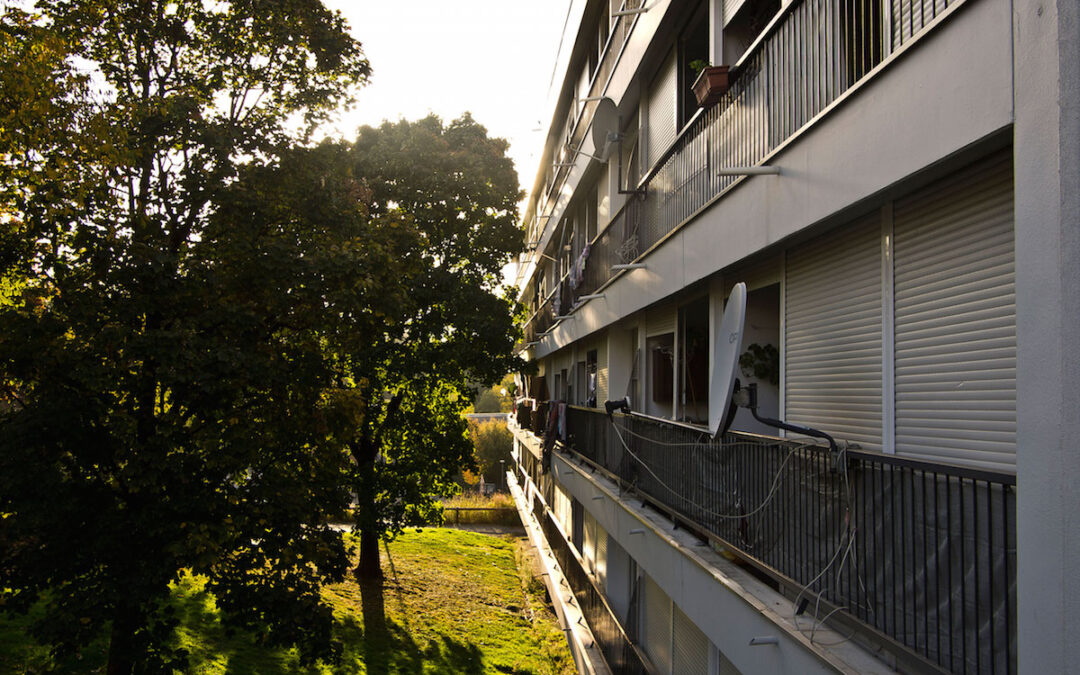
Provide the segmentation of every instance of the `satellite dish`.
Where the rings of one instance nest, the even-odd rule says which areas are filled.
[[[716,325],[713,340],[715,346],[714,357],[710,362],[709,429],[713,437],[726,431],[732,420],[735,406],[731,404],[744,327],[747,291],[745,283],[739,281],[732,289],[722,317]]]
[[[593,117],[591,127],[591,137],[595,153],[605,161],[610,154],[611,147],[619,136],[619,117],[615,103],[609,98],[605,97],[598,101]]]

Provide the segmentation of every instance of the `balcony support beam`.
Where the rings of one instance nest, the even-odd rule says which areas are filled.
[[[722,176],[741,176],[764,175],[778,175],[782,172],[779,166],[752,166],[750,167],[732,167],[720,169],[716,174]]]

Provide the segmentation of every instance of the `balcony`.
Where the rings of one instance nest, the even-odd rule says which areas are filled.
[[[529,342],[551,327],[554,317],[568,315],[581,303],[581,296],[597,293],[622,272],[612,266],[641,262],[654,248],[745,178],[737,175],[724,175],[721,170],[762,165],[774,156],[941,22],[966,0],[796,0],[778,14],[732,71],[733,83],[717,105],[698,114],[636,187],[636,191],[590,244],[586,257],[577,246],[555,272],[559,280],[534,309]],[[582,137],[591,113],[587,104],[570,138]],[[603,93],[595,78],[590,94]],[[579,259],[584,262],[582,269],[573,269]],[[613,54],[609,44],[604,63]]]
[[[883,648],[906,670],[964,673],[1016,673],[1016,571],[1015,476],[905,459],[897,456],[848,450],[838,463],[824,447],[735,432],[716,442],[696,427],[618,414],[612,419],[592,409],[570,407],[566,416],[567,440],[554,447],[615,481],[623,492],[643,500],[685,528],[742,560],[792,600],[805,634],[811,638],[823,623],[876,650]],[[540,428],[543,415],[518,408],[519,429]],[[525,468],[539,487],[544,483],[540,462],[532,460]]]

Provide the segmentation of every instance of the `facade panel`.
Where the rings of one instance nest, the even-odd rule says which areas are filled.
[[[895,363],[896,451],[901,454],[1010,470],[1015,464],[1016,426],[1016,344],[1011,156],[1006,153],[896,203],[894,214],[895,250]]]
[[[673,613],[673,673],[691,675],[709,675],[709,655],[711,646],[707,637],[679,608],[675,607]]]
[[[642,636],[645,650],[654,665],[660,673],[668,674],[672,673],[672,605],[670,597],[649,577],[645,575],[643,608],[642,615]]]
[[[838,438],[856,442],[863,448],[881,450],[881,260],[879,215],[875,213],[850,225],[788,251],[784,293],[785,328],[783,358],[786,370],[785,412],[788,420],[824,430]]]

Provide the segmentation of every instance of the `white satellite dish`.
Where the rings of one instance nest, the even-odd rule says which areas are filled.
[[[598,101],[591,124],[591,137],[595,153],[602,161],[606,161],[614,144],[619,138],[619,117],[615,103],[609,98],[605,97]]]
[[[715,325],[713,340],[715,345],[714,356],[710,362],[709,428],[712,436],[722,433],[730,423],[733,412],[731,408],[732,398],[744,327],[747,291],[745,283],[739,282],[732,289],[722,317]]]

